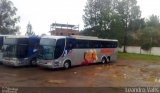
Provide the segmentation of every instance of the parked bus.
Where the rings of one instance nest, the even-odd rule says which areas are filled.
[[[77,36],[43,36],[45,37],[41,37],[40,43],[41,49],[40,47],[40,52],[37,63],[40,66],[53,69],[54,68],[59,68],[63,67],[66,68],[66,69],[71,67],[71,66],[87,64],[95,63],[99,62],[106,63],[111,61],[115,61],[117,57],[117,53],[118,49],[117,50],[118,42],[117,40],[106,39],[102,39],[95,37]]]
[[[3,63],[4,65],[17,66],[33,65],[37,64],[36,63],[37,57],[38,51],[37,51],[39,46],[40,38],[37,36],[9,36],[4,40],[3,51],[4,55],[3,59]]]

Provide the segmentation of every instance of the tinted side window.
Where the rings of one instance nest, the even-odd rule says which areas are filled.
[[[106,41],[105,43],[105,47],[108,48],[116,48],[117,46],[117,42],[113,41]]]
[[[114,42],[114,48],[117,48],[118,46],[118,42]]]
[[[76,40],[75,44],[75,48],[90,48],[89,43],[89,41],[87,40]]]
[[[67,42],[66,45],[66,49],[71,49],[75,47],[75,39],[68,39],[67,37],[66,42]]]
[[[55,59],[59,58],[62,54],[64,50],[65,43],[65,39],[58,39],[56,45],[55,49],[54,58]]]
[[[92,40],[87,41],[89,42],[89,48],[99,48],[99,44],[98,41]]]

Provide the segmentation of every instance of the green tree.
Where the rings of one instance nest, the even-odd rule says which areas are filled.
[[[112,0],[88,0],[87,2],[84,10],[85,14],[84,13],[83,18],[85,25],[86,30],[93,30],[89,32],[93,32],[94,33],[98,31],[99,34],[97,35],[102,38],[107,38],[107,32],[109,31],[111,22],[112,21],[113,9]],[[88,29],[89,28],[91,29]],[[98,28],[100,29],[97,29]]]
[[[0,34],[17,34],[15,33],[19,31],[19,27],[17,26],[16,25],[17,21],[18,23],[20,18],[21,17],[17,16],[16,15],[17,8],[15,7],[14,6],[12,2],[8,0],[0,0]]]
[[[119,45],[123,45],[124,47],[124,52],[126,52],[125,46],[126,46],[128,41],[126,40],[128,39],[132,40],[131,35],[129,35],[129,31],[133,31],[144,28],[145,27],[145,23],[144,19],[141,19],[141,13],[139,7],[138,5],[137,7],[137,1],[135,0],[88,0],[88,1],[84,10],[85,14],[84,13],[83,18],[85,25],[85,29],[82,34],[92,35],[97,36],[101,38],[119,39]]]
[[[129,29],[132,30],[134,29],[130,29],[129,26],[132,23],[136,20],[140,19],[141,15],[140,7],[137,5],[137,1],[135,0],[119,0],[117,5],[116,8],[117,13],[121,19],[122,23],[122,26],[124,30],[124,37],[123,41],[124,39],[123,43],[124,47],[123,52],[126,52],[126,48],[127,42],[128,33]]]
[[[119,43],[120,48],[121,47],[123,43],[123,38],[124,40],[123,36],[124,38],[124,30],[123,32],[124,28],[122,27],[122,25],[123,27],[122,22],[119,16],[118,15],[114,15],[113,18],[113,19],[110,26],[110,30],[108,32],[108,38],[111,39],[118,39]]]
[[[139,40],[141,48],[148,51],[149,50],[152,48],[153,44],[153,35],[156,33],[154,28],[152,27],[147,27],[145,28],[141,31],[138,33]]]
[[[155,27],[160,25],[160,21],[158,16],[156,15],[151,15],[147,21],[147,26]]]

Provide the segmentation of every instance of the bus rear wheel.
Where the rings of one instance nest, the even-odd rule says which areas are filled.
[[[110,58],[109,57],[105,58],[107,57],[103,57],[101,61],[103,64],[108,63],[110,62]]]
[[[63,66],[65,69],[69,69],[71,66],[71,62],[69,61],[65,61]]]
[[[107,63],[107,60],[104,56],[101,61],[103,64]]]

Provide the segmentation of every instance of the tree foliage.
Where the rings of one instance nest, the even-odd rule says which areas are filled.
[[[17,8],[15,7],[14,6],[12,2],[8,0],[0,0],[0,34],[17,34],[15,33],[19,31],[19,27],[17,26],[16,25],[17,22],[19,22],[19,18],[21,17],[17,16],[16,15]]]
[[[27,28],[26,34],[24,35],[32,36],[30,35],[35,35],[35,34],[32,29],[32,26],[29,22],[26,28]]]
[[[145,50],[149,50],[153,47],[155,46],[160,47],[160,37],[159,39],[160,33],[160,21],[158,16],[156,15],[151,15],[148,19],[142,18],[141,17],[141,13],[140,8],[137,4],[137,0],[88,0],[86,6],[84,10],[85,14],[84,13],[83,18],[85,25],[85,29],[80,33],[84,35],[95,36],[102,38],[118,39],[119,40],[119,44],[120,46],[124,46],[124,52],[126,52],[125,47],[125,46],[129,45],[134,46],[141,46],[141,48]]]
[[[156,15],[151,15],[147,21],[147,26],[154,27],[155,27],[160,25],[160,21],[158,16]]]
[[[120,45],[126,46],[127,44],[128,31],[134,31],[141,28],[145,26],[145,24],[144,19],[141,19],[141,13],[140,8],[137,4],[137,1],[135,0],[88,0],[87,2],[84,10],[85,14],[83,15],[83,19],[85,24],[85,28],[87,28],[81,33],[85,33],[84,35],[92,35],[97,36],[103,38],[119,39]],[[125,49],[124,50],[125,52]]]

